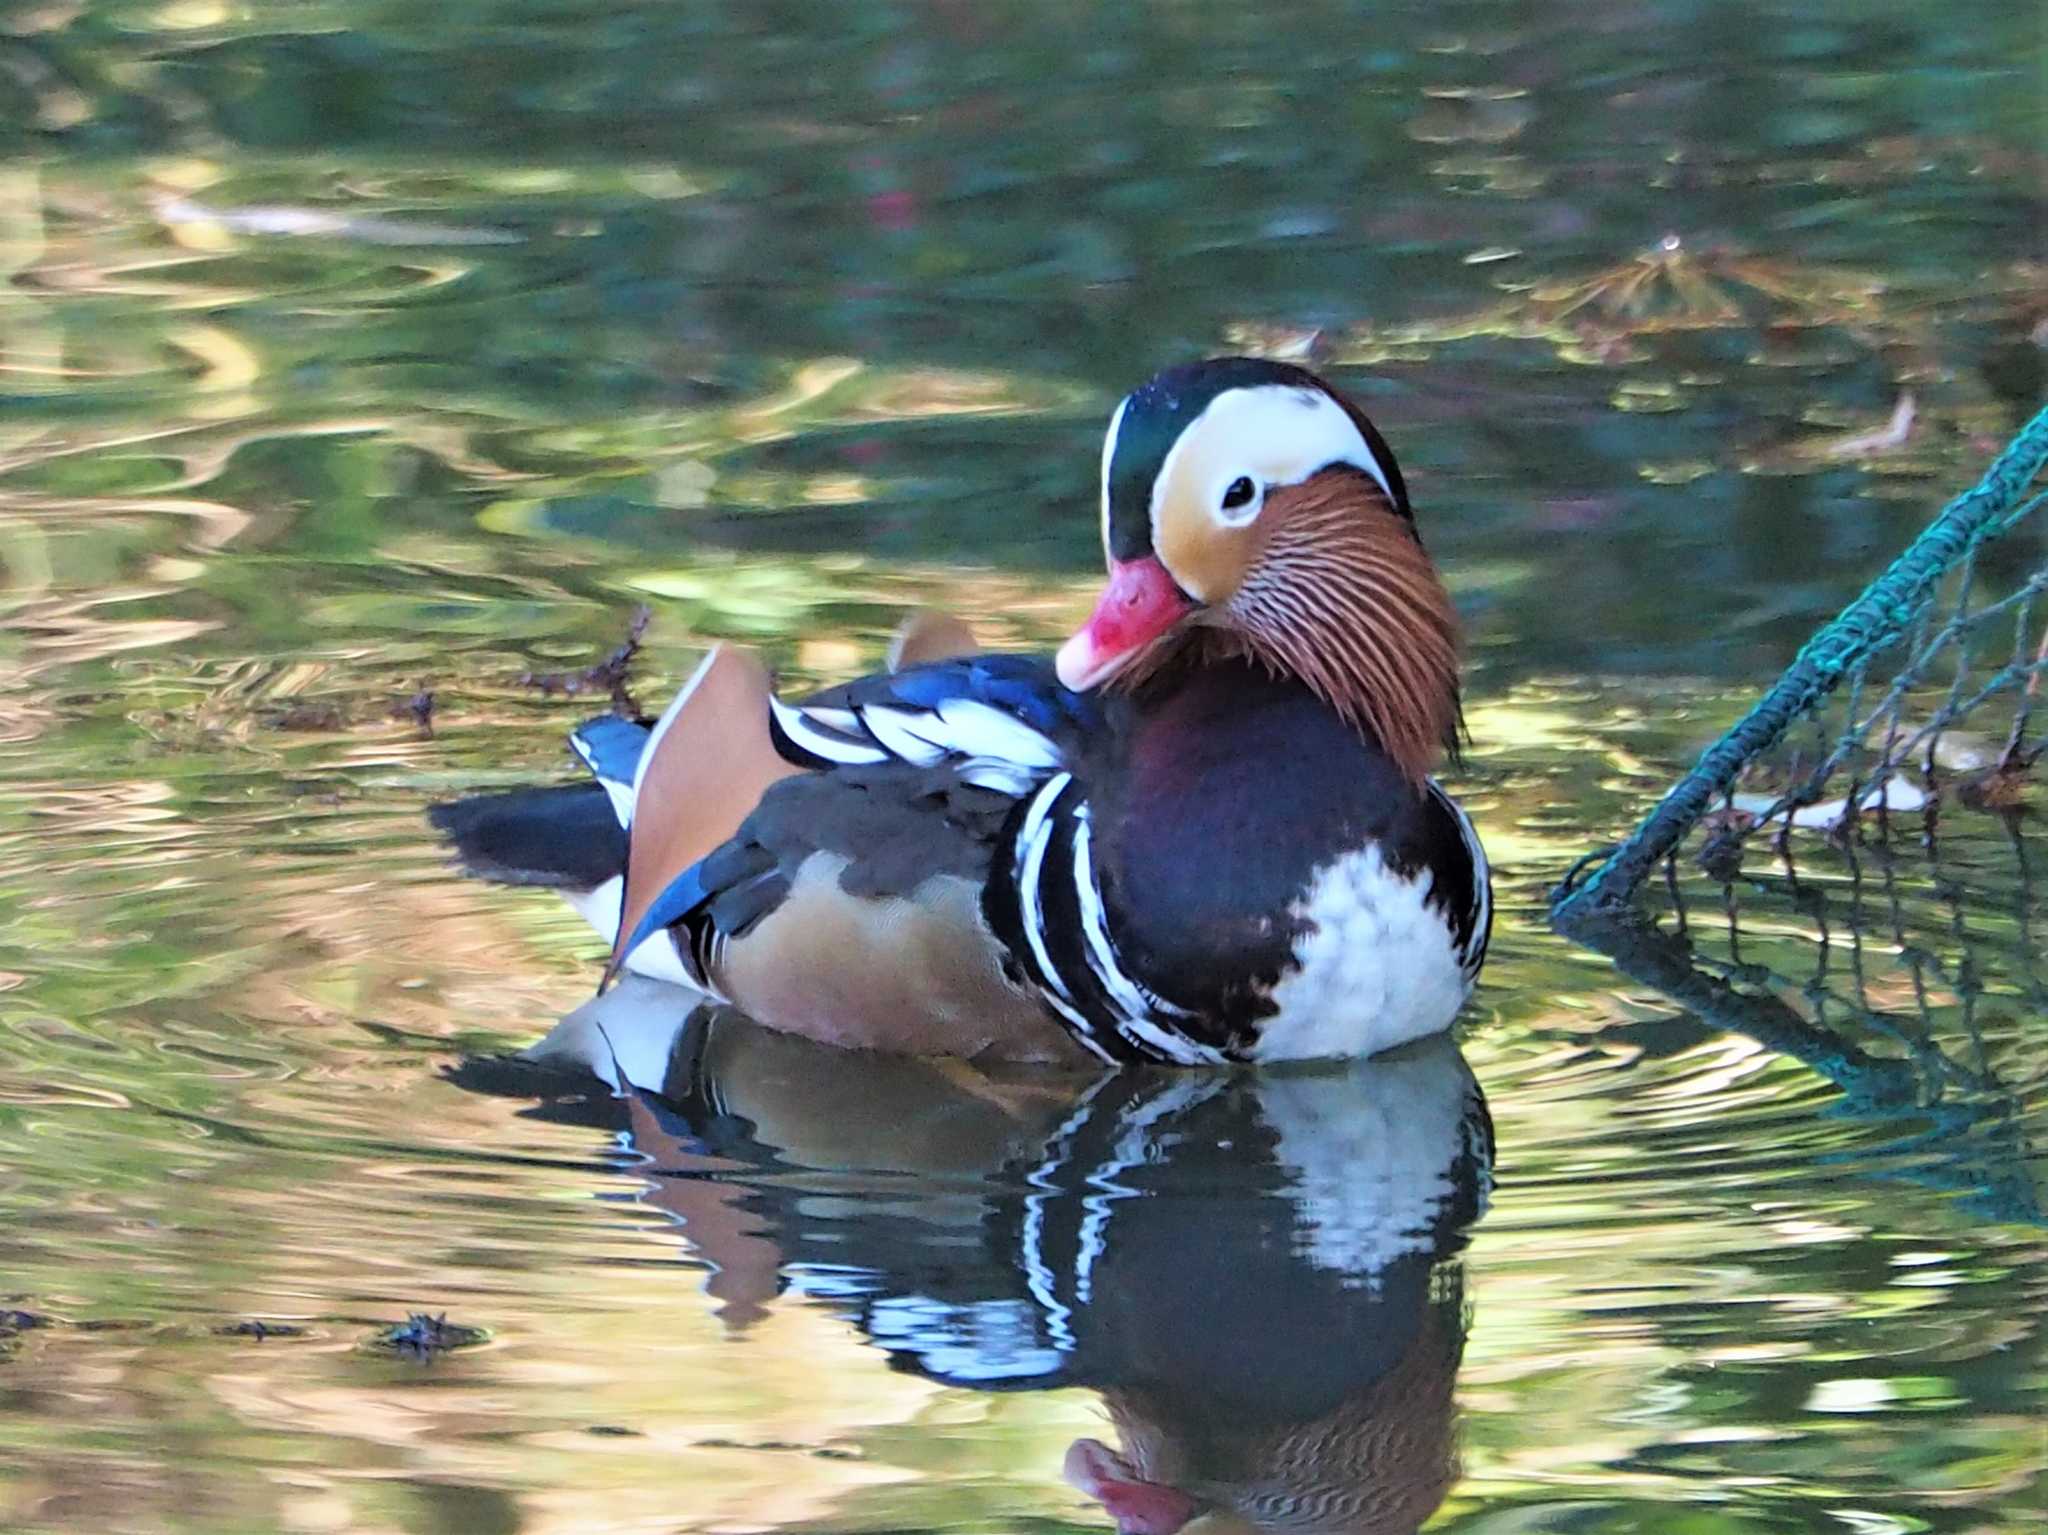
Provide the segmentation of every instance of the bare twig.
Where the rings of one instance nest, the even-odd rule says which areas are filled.
[[[629,693],[627,685],[631,665],[640,650],[643,637],[651,619],[651,609],[643,605],[637,609],[624,641],[603,660],[581,671],[545,673],[527,672],[518,679],[521,685],[538,689],[547,697],[559,693],[572,697],[587,692],[602,690],[609,692],[615,712],[631,717],[641,712]]]

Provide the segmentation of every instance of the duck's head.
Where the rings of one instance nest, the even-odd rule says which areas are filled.
[[[1361,410],[1316,375],[1293,365],[1253,358],[1221,358],[1166,369],[1121,402],[1110,421],[1102,459],[1102,525],[1110,578],[1089,621],[1058,652],[1058,677],[1074,691],[1156,675],[1165,664],[1238,654],[1305,683],[1358,728],[1369,731],[1413,777],[1426,776],[1442,751],[1456,749],[1459,726],[1457,626],[1447,594],[1416,533],[1403,480],[1390,450]]]

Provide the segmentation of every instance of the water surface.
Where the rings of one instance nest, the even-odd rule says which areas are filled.
[[[1237,1510],[1272,1527],[1373,1529],[1995,1531],[2036,1528],[2043,1503],[2042,1057],[2038,822],[1951,816],[1936,858],[1798,849],[1801,876],[1746,869],[1731,963],[1721,889],[1685,874],[1694,954],[1654,952],[1625,972],[1547,932],[1548,885],[1623,826],[2032,410],[2044,387],[2039,10],[1852,5],[1049,5],[59,4],[0,6],[0,1525],[23,1530],[1094,1530]],[[504,1061],[589,997],[594,944],[548,899],[452,881],[419,815],[437,796],[566,772],[561,733],[592,706],[521,680],[591,665],[652,609],[633,694],[657,704],[707,641],[743,639],[800,682],[870,667],[905,605],[960,610],[995,644],[1050,644],[1087,608],[1100,426],[1118,395],[1164,362],[1236,346],[1313,359],[1353,388],[1391,438],[1470,629],[1472,754],[1456,781],[1499,866],[1497,949],[1453,1051],[1294,1079],[1043,1084],[872,1063],[843,1073],[726,1022],[715,1039],[671,1016],[548,1073]],[[467,1347],[390,1348],[385,1329],[444,1311]],[[1189,1500],[1104,1511],[1119,1463]],[[2038,566],[2038,530],[1988,554],[1987,580]],[[1792,1010],[1731,1006],[1698,973]]]

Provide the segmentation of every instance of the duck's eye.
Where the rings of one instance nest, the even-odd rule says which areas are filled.
[[[1221,503],[1223,509],[1227,511],[1239,509],[1249,504],[1256,494],[1256,488],[1249,477],[1240,476],[1231,482],[1224,492]]]

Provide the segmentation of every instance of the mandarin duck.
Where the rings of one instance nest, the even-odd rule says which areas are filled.
[[[918,1054],[1195,1065],[1368,1055],[1450,1027],[1477,978],[1491,928],[1489,869],[1471,822],[1430,774],[1461,733],[1456,615],[1418,534],[1395,458],[1362,410],[1317,375],[1281,362],[1227,357],[1166,369],[1115,408],[1102,451],[1099,504],[1109,578],[1091,617],[1054,657],[976,653],[963,626],[929,617],[901,633],[887,670],[792,701],[777,697],[761,664],[739,649],[714,648],[652,725],[608,715],[577,728],[571,742],[597,783],[469,798],[430,812],[470,871],[488,879],[559,887],[612,944],[606,982],[625,970],[684,984],[774,1027],[836,1044]]]

